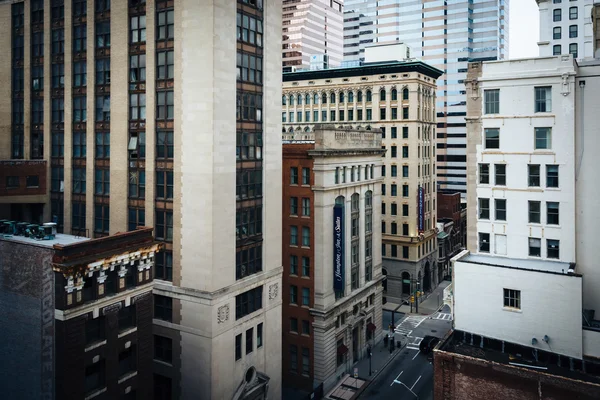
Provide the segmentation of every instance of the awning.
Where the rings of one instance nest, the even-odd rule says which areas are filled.
[[[367,326],[367,331],[372,332],[376,330],[376,328],[375,324],[371,323],[368,323]]]
[[[337,354],[339,355],[343,355],[347,353],[349,349],[348,348],[348,347],[343,344],[341,344],[337,349]]]

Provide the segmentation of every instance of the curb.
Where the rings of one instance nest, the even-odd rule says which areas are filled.
[[[405,345],[400,348],[396,350],[390,358],[385,362],[381,368],[377,370],[377,371],[370,379],[366,380],[367,383],[361,389],[359,396],[356,397],[358,398],[365,391],[367,390],[370,385],[396,357],[406,346],[407,345]]]

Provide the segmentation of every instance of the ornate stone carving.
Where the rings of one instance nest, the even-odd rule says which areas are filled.
[[[275,284],[269,285],[269,299],[272,300],[278,297],[278,285],[276,282]]]
[[[218,308],[218,312],[217,319],[218,323],[225,323],[229,318],[230,309],[228,304],[227,304]]]

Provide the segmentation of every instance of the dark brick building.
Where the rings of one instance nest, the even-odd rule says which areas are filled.
[[[573,399],[590,400],[600,398],[600,365],[597,360],[587,359],[579,360],[556,354],[460,331],[451,331],[434,351],[434,400],[487,400],[491,399],[556,400],[569,400]]]
[[[438,190],[437,195],[438,212],[437,217],[438,239],[438,261],[440,277],[452,275],[449,268],[450,259],[459,252],[466,247],[466,203],[461,203],[461,194],[458,192],[450,192]]]
[[[120,399],[153,399],[152,373],[153,338],[152,333],[152,289],[154,257],[161,245],[154,242],[151,228],[143,228],[94,240],[59,234],[45,241],[23,236],[7,236],[0,238],[0,323],[4,339],[0,345],[0,355],[4,361],[0,370],[0,385],[5,393],[22,393],[24,398],[63,399]]]
[[[44,204],[48,201],[47,191],[48,187],[47,182],[47,162],[43,160],[0,160],[0,219],[7,219],[21,221],[30,221],[34,223],[41,223],[43,219]]]

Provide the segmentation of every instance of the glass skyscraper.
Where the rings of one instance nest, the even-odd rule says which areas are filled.
[[[346,0],[344,4],[344,61],[364,60],[364,48],[369,46],[402,42],[410,46],[412,55],[446,72],[437,80],[437,134],[436,165],[438,188],[442,190],[460,191],[463,196],[466,192],[466,94],[465,83],[468,62],[473,61],[508,59],[509,0]]]

